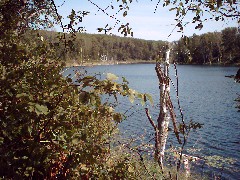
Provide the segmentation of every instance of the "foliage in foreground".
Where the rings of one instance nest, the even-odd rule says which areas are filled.
[[[122,118],[120,114],[114,111],[114,107],[108,102],[101,101],[101,95],[106,94],[114,96],[120,95],[127,96],[134,98],[138,93],[129,89],[126,81],[119,83],[115,82],[116,77],[109,73],[106,80],[99,80],[93,76],[88,76],[79,72],[77,84],[73,84],[70,78],[64,79],[60,72],[64,67],[51,57],[51,49],[48,49],[41,37],[31,47],[21,43],[21,38],[11,36],[11,39],[15,42],[2,41],[1,54],[1,64],[0,68],[1,72],[1,85],[0,89],[1,93],[0,146],[1,153],[0,160],[0,166],[1,172],[0,177],[5,178],[27,178],[40,179],[56,177],[65,177],[100,178],[124,176],[130,176],[128,169],[128,160],[124,158],[114,164],[108,163],[111,156],[111,143],[116,124],[120,122]]]
[[[87,179],[89,178],[116,179],[128,177],[135,177],[136,173],[129,170],[131,164],[130,159],[123,154],[120,158],[116,159],[112,158],[112,138],[116,130],[116,126],[122,119],[122,115],[114,111],[114,106],[109,102],[102,100],[102,95],[107,95],[117,98],[118,95],[127,96],[132,100],[137,96],[145,97],[144,96],[128,88],[128,82],[123,79],[123,82],[116,83],[117,77],[109,73],[105,80],[100,80],[93,76],[89,76],[78,71],[78,80],[77,84],[72,82],[70,78],[63,78],[61,72],[65,65],[59,61],[54,48],[37,33],[34,33],[35,41],[26,42],[25,33],[30,29],[36,28],[36,26],[51,26],[47,18],[44,20],[39,18],[40,14],[49,15],[54,8],[51,1],[21,1],[23,2],[5,0],[0,3],[0,28],[1,32],[0,47],[0,167],[0,178],[9,179],[39,179],[62,178],[80,178]],[[25,21],[25,16],[29,18]]]

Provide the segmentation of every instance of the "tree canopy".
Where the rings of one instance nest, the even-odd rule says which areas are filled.
[[[173,58],[177,63],[190,64],[218,64],[222,65],[231,64],[240,64],[240,53],[239,55],[240,47],[240,36],[237,32],[237,28],[226,28],[220,32],[216,32],[199,35],[194,35],[190,37],[186,37],[182,38],[178,41],[175,42],[173,54]]]
[[[133,62],[137,60],[143,60],[147,61],[156,59],[160,50],[167,44],[167,42],[161,41],[152,41],[148,40],[138,39],[127,37],[121,37],[114,35],[97,34],[77,33],[75,38],[73,42],[72,49],[60,58],[63,60],[70,63],[74,61],[81,65],[81,61],[88,62],[101,61],[102,56],[106,56],[108,61],[119,61],[119,62],[123,61],[132,60]],[[59,44],[57,38],[59,35],[59,33],[51,31],[39,31],[42,37],[56,48],[59,55],[65,51],[64,44]],[[28,42],[31,42],[30,39],[34,39],[34,36],[31,35],[31,31],[25,37]],[[70,35],[66,35],[66,38],[70,38]]]
[[[163,41],[154,41],[138,39],[126,37],[121,37],[114,35],[97,34],[77,33],[71,51],[65,52],[64,44],[59,43],[58,40],[59,33],[52,31],[43,31],[37,31],[55,50],[56,55],[64,62],[66,62],[70,65],[75,64],[90,64],[96,62],[101,63],[132,62],[137,62],[141,60],[154,63],[159,57],[160,53],[168,43]],[[240,42],[240,36],[237,32],[237,28],[227,28],[219,32],[207,33],[200,35],[194,35],[190,37],[184,37],[172,43],[171,61],[181,64],[217,64],[221,65],[232,64],[239,64],[240,62],[239,52]],[[29,31],[24,38],[26,42],[30,45],[32,40],[37,37]],[[66,38],[70,37],[68,34]]]

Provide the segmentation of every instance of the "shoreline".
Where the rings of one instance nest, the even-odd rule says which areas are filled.
[[[73,63],[66,63],[66,67],[75,67],[79,66],[88,67],[96,66],[109,65],[117,65],[132,64],[154,64],[157,62],[152,60],[148,61],[141,60],[137,60],[135,61],[123,61],[103,62],[105,61],[98,62],[94,61],[96,62],[92,62],[76,63],[77,62]]]
[[[107,65],[105,66],[111,65],[115,65],[138,64],[154,64],[157,62],[154,60],[148,60],[150,61],[142,60],[138,60],[134,61],[109,61],[111,62],[97,61],[90,62],[76,63],[77,62],[71,63],[67,62],[66,65],[66,67],[76,67],[80,66],[85,67],[102,66]],[[211,64],[184,64],[180,63],[182,64],[176,64],[179,65],[185,65],[202,66],[233,66],[240,67],[240,63],[232,64],[219,64],[215,63]],[[171,62],[170,64],[172,64]]]

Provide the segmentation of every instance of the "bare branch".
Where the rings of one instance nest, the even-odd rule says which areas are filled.
[[[168,94],[167,106],[170,113],[170,114],[172,121],[174,129],[174,132],[179,143],[180,144],[182,144],[179,134],[179,131],[177,125],[176,114],[175,114],[171,99],[170,100],[170,95]]]
[[[226,17],[240,17],[240,16],[239,12],[238,14],[227,14],[220,11],[218,11],[220,14]]]
[[[148,119],[155,131],[157,130],[157,127],[153,121],[149,113],[149,109],[147,108],[145,108],[146,116],[147,114]]]

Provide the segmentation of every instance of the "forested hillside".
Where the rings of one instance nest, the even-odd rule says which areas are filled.
[[[67,61],[79,63],[86,62],[94,62],[103,60],[104,61],[108,60],[109,61],[114,60],[112,61],[143,60],[147,61],[151,60],[155,60],[158,53],[167,43],[163,41],[151,41],[139,39],[132,38],[128,37],[129,38],[120,37],[115,35],[95,34],[79,33],[72,37],[69,34],[63,37],[63,33],[59,33],[51,31],[38,31],[41,36],[46,40],[50,42],[58,51],[60,57]],[[72,48],[66,53],[63,53],[66,49],[64,45],[64,41],[58,40],[66,37],[68,45]],[[29,36],[25,38],[31,37],[31,32],[29,32]],[[61,56],[61,52],[63,55],[65,56]]]
[[[157,59],[159,55],[162,57],[163,53],[161,53],[168,42],[162,41],[153,41],[140,39],[121,37],[115,35],[95,34],[79,33],[72,37],[68,34],[65,34],[52,31],[38,31],[39,35],[49,42],[56,50],[57,56],[70,64],[75,63],[77,64],[106,61],[115,63],[116,62],[130,61],[132,62],[140,60],[148,61]],[[213,32],[200,35],[195,34],[190,37],[184,37],[179,40],[172,43],[173,50],[171,54],[171,60],[181,64],[240,64],[240,35],[237,31],[237,28],[227,28],[219,32]],[[29,32],[25,39],[30,43],[35,36],[33,32]],[[68,52],[66,52],[65,43],[69,46]]]
[[[236,28],[226,28],[220,32],[216,32],[199,35],[194,35],[190,37],[180,39],[180,40],[174,43],[174,58],[178,63],[183,64],[240,64],[240,35]]]
[[[98,61],[115,61],[113,62],[129,61],[133,62],[139,60],[143,60],[148,61],[156,59],[158,55],[163,55],[160,53],[168,43],[164,41],[152,41],[140,39],[121,37],[113,35],[79,33],[72,37],[66,33],[65,38],[62,33],[51,31],[37,31],[45,40],[49,41],[56,50],[57,56],[70,64],[74,62],[78,64],[95,62]],[[171,60],[181,64],[240,64],[240,36],[237,32],[237,28],[227,28],[220,32],[215,32],[198,35],[194,34],[193,36],[181,38],[180,40],[172,43],[173,50],[171,54]],[[29,32],[26,38],[30,42],[35,36],[33,32]],[[70,48],[68,52],[66,52],[65,43],[67,43]]]

